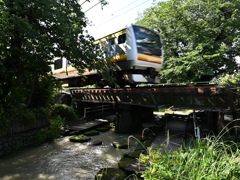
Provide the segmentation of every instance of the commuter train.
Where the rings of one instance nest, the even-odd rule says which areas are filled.
[[[116,67],[113,74],[117,84],[121,87],[126,85],[135,86],[142,83],[159,83],[159,79],[158,74],[163,64],[163,50],[162,41],[159,35],[155,32],[144,27],[139,26],[135,25],[130,25],[130,26],[99,39],[94,42],[101,47],[105,53],[105,57],[110,59]],[[83,75],[87,77],[84,81],[80,75],[79,77],[78,71],[73,67],[68,65],[67,60],[63,58],[55,58],[52,68],[52,72],[53,76],[61,80],[66,83],[70,87],[80,87],[86,85],[94,84],[98,84],[107,85],[103,79],[97,74],[97,70],[90,71],[86,70]]]

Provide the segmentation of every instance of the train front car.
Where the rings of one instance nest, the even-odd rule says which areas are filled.
[[[119,70],[118,72],[121,77],[124,77],[125,82],[133,86],[139,84],[143,83],[148,84],[155,84],[160,82],[158,75],[163,63],[163,50],[162,43],[161,39],[159,35],[153,31],[141,26],[132,25],[126,29],[126,34],[125,35],[118,36],[118,43],[121,49],[126,52],[126,61],[118,61],[117,65]],[[119,53],[116,49],[116,53],[122,55],[120,56],[124,58],[123,53]],[[126,38],[124,42],[124,38]]]
[[[161,40],[159,35],[155,32],[140,26],[132,25],[128,27],[101,38],[94,42],[103,50],[104,54],[104,58],[109,59],[116,67],[116,71],[111,72],[116,77],[116,82],[120,87],[124,87],[125,85],[129,85],[133,87],[137,85],[142,83],[149,84],[155,84],[159,82],[158,74],[162,66],[163,62],[163,50]],[[103,78],[98,75],[96,70],[88,71],[87,68],[83,74],[84,76],[85,74],[87,78],[83,80],[79,74],[77,69],[71,66],[68,61],[64,58],[55,58],[53,61],[52,72],[53,76],[60,80],[67,85],[72,87],[89,85],[96,84],[100,86],[109,85],[106,80],[102,80]]]

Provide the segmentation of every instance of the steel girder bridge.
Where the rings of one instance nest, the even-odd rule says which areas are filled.
[[[239,117],[240,101],[240,87],[223,87],[212,84],[205,85],[178,85],[174,86],[170,85],[155,86],[149,87],[125,88],[107,89],[83,89],[79,88],[70,90],[72,96],[80,107],[85,103],[110,103],[114,104],[117,113],[116,124],[117,124],[116,129],[118,132],[127,133],[137,130],[141,125],[141,117],[147,114],[150,108],[150,114],[160,114],[160,116],[181,116],[188,117],[193,120],[195,135],[199,136],[200,131],[197,120],[197,116],[200,111],[202,121],[206,129],[213,130],[217,133],[222,128],[217,126],[222,126],[230,121],[233,121]],[[185,110],[192,110],[191,113],[184,114]]]

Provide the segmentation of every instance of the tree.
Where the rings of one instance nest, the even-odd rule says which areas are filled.
[[[46,106],[47,102],[53,88],[53,82],[50,75],[50,65],[52,57],[65,57],[81,71],[87,68],[91,68],[95,60],[98,60],[98,54],[93,53],[96,49],[93,43],[93,37],[84,33],[84,29],[87,25],[88,21],[83,12],[78,0],[0,0],[0,105],[0,116],[3,116],[6,109],[25,107],[42,107]],[[106,4],[105,0],[100,0],[102,5]]]
[[[233,73],[237,71],[238,67],[236,61],[236,56],[238,56],[240,51],[240,37],[239,33],[240,29],[240,23],[238,19],[240,18],[240,1],[220,0],[168,0],[170,1],[160,2],[145,11],[137,20],[136,24],[143,25],[159,32],[163,38],[165,54],[165,64],[163,69],[161,72],[161,79],[166,82],[185,82],[209,80],[210,77],[216,76],[225,73]]]

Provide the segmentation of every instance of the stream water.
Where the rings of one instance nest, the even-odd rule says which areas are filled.
[[[99,135],[91,137],[91,142],[83,143],[74,143],[69,141],[70,136],[60,138],[51,143],[46,143],[38,147],[31,148],[12,157],[0,159],[0,180],[95,180],[95,175],[101,168],[110,167],[118,167],[118,162],[121,158],[123,154],[134,150],[136,143],[141,136],[148,131],[151,124],[142,124],[147,129],[132,135],[122,134],[118,134],[111,130],[104,132]],[[177,135],[172,135],[168,143],[169,145],[169,149],[175,149],[181,147],[182,138]],[[113,147],[111,143],[120,139],[123,139],[129,142],[129,149],[117,149]],[[169,123],[169,129],[181,130],[185,131],[186,128],[178,122]],[[157,136],[153,143],[159,145],[165,143],[166,145],[166,135],[161,136]],[[99,146],[92,146],[91,143],[96,140],[100,140],[104,143]]]
[[[120,138],[128,138],[128,135],[117,134],[111,130],[103,133],[97,136],[92,136],[92,141],[96,140],[100,140],[104,143],[99,146],[91,146],[89,142],[87,143],[74,143],[69,141],[69,137],[65,137],[57,139],[52,143],[46,143],[38,147],[32,148],[18,154],[13,157],[5,159],[0,159],[0,180],[43,180],[47,179],[52,180],[93,180],[96,174],[101,168],[110,167],[118,167],[117,163],[120,159],[123,153],[126,153],[134,149],[117,149],[112,146],[111,143],[116,140]],[[131,141],[130,147],[133,147],[135,142]]]

